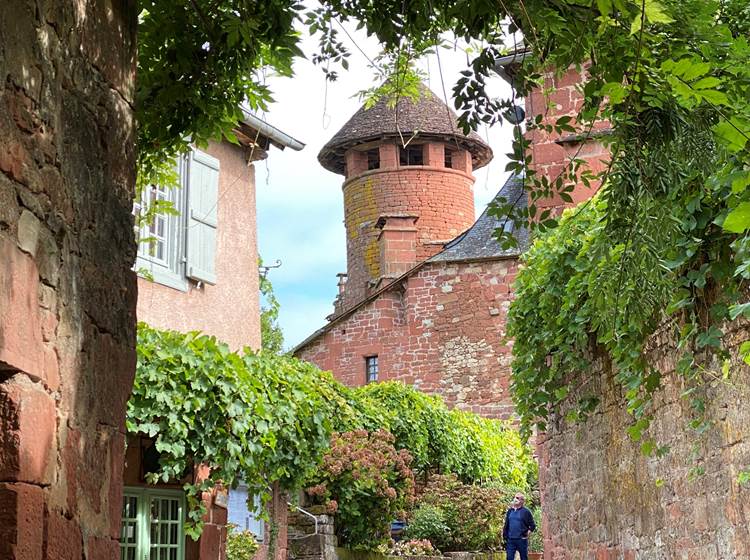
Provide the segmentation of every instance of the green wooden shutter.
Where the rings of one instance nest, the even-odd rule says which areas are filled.
[[[194,150],[190,158],[188,190],[187,253],[186,275],[191,279],[209,284],[216,284],[215,260],[217,235],[219,167],[218,160],[198,150]]]

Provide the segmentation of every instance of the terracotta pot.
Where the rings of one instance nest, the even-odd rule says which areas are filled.
[[[529,552],[528,555],[528,560],[543,560],[543,552]]]

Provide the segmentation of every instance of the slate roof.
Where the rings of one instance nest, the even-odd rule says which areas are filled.
[[[513,224],[504,218],[491,216],[486,208],[474,225],[461,235],[446,244],[445,249],[428,260],[432,262],[468,261],[476,259],[517,256],[526,250],[529,244],[529,237],[527,228],[514,230]],[[523,178],[516,175],[510,177],[496,195],[495,200],[504,198],[507,203],[514,204],[518,207],[523,208],[527,206],[527,198],[523,188]],[[504,250],[493,235],[494,231],[503,227],[514,234],[518,242],[518,247]]]
[[[492,150],[475,131],[465,136],[458,126],[456,115],[439,97],[426,86],[422,84],[420,99],[401,98],[393,109],[389,106],[387,97],[382,97],[375,105],[368,109],[363,105],[320,151],[318,159],[323,167],[335,173],[344,174],[344,152],[354,146],[382,139],[408,140],[415,132],[418,138],[456,142],[461,148],[466,149],[472,154],[472,160],[474,169],[484,166],[492,159]]]

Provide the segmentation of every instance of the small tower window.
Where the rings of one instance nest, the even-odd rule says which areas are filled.
[[[446,168],[453,168],[453,162],[454,150],[450,149],[446,147],[444,153],[444,164]]]
[[[375,148],[367,151],[367,170],[380,169],[380,158],[379,149]]]
[[[407,166],[424,165],[423,152],[423,148],[420,144],[416,146],[409,146],[405,148],[401,147],[399,157],[400,155],[399,162],[401,166]]]
[[[378,364],[378,355],[365,357],[366,383],[370,383],[377,382],[379,373]]]

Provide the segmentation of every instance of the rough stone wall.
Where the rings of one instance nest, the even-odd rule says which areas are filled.
[[[369,302],[340,319],[323,334],[298,351],[296,355],[332,372],[338,379],[351,387],[365,384],[365,356],[378,355],[380,373],[379,380],[400,380],[426,392],[443,396],[448,404],[490,417],[509,418],[514,413],[509,391],[511,346],[504,341],[506,316],[511,300],[511,289],[518,267],[517,259],[454,263],[427,263],[406,279],[393,285]]]
[[[220,160],[218,204],[218,222],[216,244],[216,285],[198,285],[190,280],[186,292],[140,278],[138,282],[139,295],[137,308],[138,320],[144,321],[157,328],[171,329],[185,332],[196,330],[215,336],[236,350],[246,346],[260,348],[260,324],[257,235],[255,188],[255,167],[247,164],[247,158],[243,148],[224,142],[211,142],[205,152]]]
[[[472,225],[474,221],[473,178],[470,173],[442,167],[413,166],[379,169],[365,172],[347,179],[343,186],[347,245],[348,278],[343,298],[343,310],[359,302],[372,292],[368,288],[370,281],[377,282],[384,273],[380,257],[378,218],[383,215],[406,215],[418,217],[416,224],[417,232],[416,263],[426,259],[442,249],[442,243],[452,239]]]
[[[289,515],[288,536],[289,540],[288,551],[288,560],[338,560],[336,549],[338,543],[335,533],[334,516],[321,514],[317,510],[320,506],[314,506],[307,509],[315,510],[315,520],[297,511]]]
[[[674,371],[678,355],[666,332],[653,339],[650,362],[661,371],[667,381],[655,404],[653,424],[649,435],[671,450],[661,458],[644,456],[625,432],[633,419],[625,413],[622,390],[613,382],[612,373],[600,362],[591,374],[587,389],[602,399],[599,409],[586,423],[575,425],[563,421],[564,410],[551,422],[547,433],[539,438],[541,487],[544,518],[545,558],[558,560],[592,558],[610,560],[710,559],[737,560],[750,558],[750,488],[738,484],[739,471],[750,469],[750,371],[734,353],[729,380],[716,382],[705,392],[706,416],[714,425],[701,437],[686,426],[693,417],[689,404],[681,395],[689,386]],[[734,347],[750,337],[750,329],[736,324],[724,331]],[[721,363],[709,362],[707,367],[721,378]]]
[[[134,1],[38,0],[6,0],[0,3],[0,326],[0,558],[17,560],[58,559],[110,560],[119,556],[119,545],[125,405],[132,383],[135,365],[135,278],[130,269],[135,255],[131,212],[135,178],[133,104],[136,10]]]

